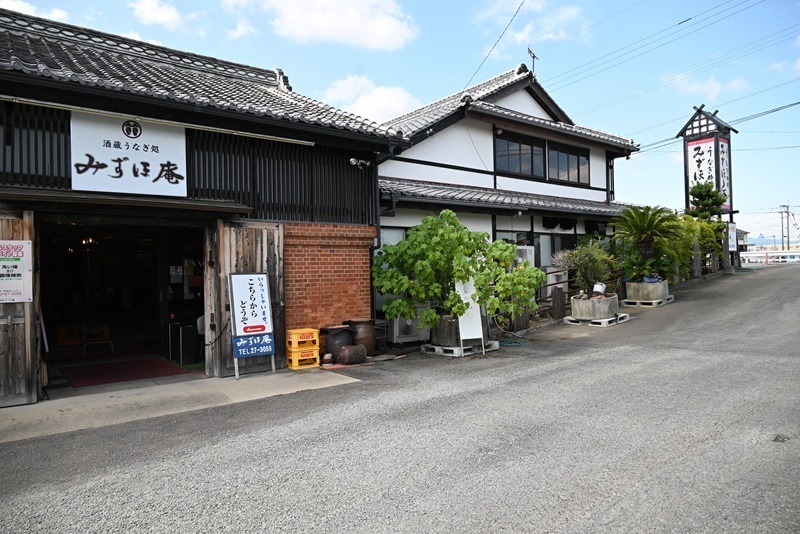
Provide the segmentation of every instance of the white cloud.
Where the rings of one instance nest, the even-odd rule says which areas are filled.
[[[727,83],[721,83],[713,76],[705,80],[690,80],[690,75],[684,73],[671,76],[665,80],[668,82],[680,92],[688,94],[698,94],[703,96],[708,100],[712,101],[716,100],[723,91],[740,91],[749,87],[748,81],[742,77],[735,78]]]
[[[140,41],[159,46],[163,46],[163,43],[156,40],[142,38],[137,32],[133,31],[129,31],[120,35],[124,37]]]
[[[158,0],[135,0],[128,4],[133,9],[134,15],[140,22],[146,25],[157,24],[169,30],[174,30],[180,26],[184,18],[181,14],[172,4]]]
[[[260,7],[266,11],[274,13],[275,17],[271,22],[275,33],[292,41],[305,44],[320,42],[336,42],[369,49],[392,50],[400,49],[417,35],[417,29],[412,18],[403,12],[396,0],[295,0],[291,1],[279,0],[259,0]],[[230,1],[226,4],[230,7],[237,7],[245,4],[241,1]]]
[[[482,23],[488,20],[494,21],[498,23],[506,24],[510,18],[519,9],[520,14],[528,12],[539,12],[543,10],[546,4],[546,0],[528,0],[520,7],[520,0],[496,0],[492,2],[488,2],[489,6],[475,15],[474,19],[478,22]]]
[[[232,39],[238,39],[256,33],[255,29],[246,18],[240,18],[237,23],[236,28],[228,32],[228,36]]]
[[[30,15],[63,22],[69,21],[69,14],[64,10],[59,8],[55,8],[47,10],[42,10],[31,4],[22,0],[0,0],[0,8],[11,10]]]
[[[404,114],[421,106],[422,102],[417,99],[401,87],[378,86],[368,78],[363,76],[350,76],[333,82],[325,91],[321,100],[326,103],[379,123],[384,122]]]
[[[587,23],[583,17],[581,9],[573,6],[569,6],[560,8],[553,14],[538,19],[538,29],[533,36],[534,40],[538,42],[551,41],[558,41],[565,40],[582,31],[586,28]]]

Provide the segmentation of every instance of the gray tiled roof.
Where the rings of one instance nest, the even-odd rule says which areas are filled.
[[[411,137],[415,134],[426,129],[455,111],[464,104],[463,97],[469,95],[473,102],[488,97],[520,81],[529,80],[532,76],[530,72],[524,65],[520,66],[491,79],[444,98],[384,123],[384,126],[392,126],[397,129],[402,130],[405,135]]]
[[[439,202],[449,204],[469,205],[475,208],[522,210],[533,210],[609,217],[621,214],[628,205],[615,202],[608,203],[494,189],[436,183],[404,179],[380,177],[379,182],[382,197],[412,202],[416,201],[423,203]]]
[[[567,132],[574,136],[588,140],[604,142],[631,151],[638,150],[633,140],[590,128],[573,124],[560,107],[550,98],[525,65],[522,64],[515,68],[491,79],[451,95],[392,120],[385,122],[384,126],[391,126],[402,131],[407,137],[412,137],[426,130],[463,107],[485,113],[559,132]],[[564,121],[543,119],[498,106],[491,101],[491,97],[516,84],[529,86],[542,97],[551,110],[562,117]]]
[[[0,70],[47,78],[64,83],[99,87],[114,91],[202,106],[214,107],[222,110],[318,126],[324,129],[343,130],[378,138],[396,138],[396,132],[392,129],[293,92],[282,70],[267,70],[148,44],[143,42],[29,16],[0,8]]]
[[[554,121],[543,119],[522,113],[487,102],[474,102],[470,107],[492,115],[507,118],[519,122],[533,124],[539,127],[550,130],[560,132],[566,132],[574,136],[596,141],[600,141],[633,151],[638,151],[638,148],[632,139],[618,136],[613,134],[590,128],[578,125],[572,125]]]

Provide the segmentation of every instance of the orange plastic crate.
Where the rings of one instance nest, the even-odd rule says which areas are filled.
[[[302,349],[319,348],[319,332],[317,329],[307,328],[295,329],[287,330],[287,334],[286,338],[287,342],[287,349],[294,350]]]
[[[287,367],[293,370],[317,367],[320,365],[319,350],[315,348],[307,349],[287,350],[286,361]]]

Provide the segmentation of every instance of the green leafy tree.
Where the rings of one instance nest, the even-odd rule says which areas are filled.
[[[558,265],[567,269],[574,270],[576,282],[579,288],[591,293],[596,282],[607,282],[608,273],[613,269],[612,258],[606,250],[595,240],[581,242],[575,249],[565,250],[553,258]]]
[[[686,214],[702,221],[706,221],[713,233],[717,243],[721,243],[724,238],[725,224],[718,219],[722,212],[722,206],[728,197],[719,191],[709,182],[702,182],[696,184],[690,188],[689,192],[692,207],[686,211]],[[711,252],[712,250],[720,255],[723,254],[721,244],[717,247],[704,247],[701,243],[701,252]]]
[[[682,229],[678,218],[675,214],[663,207],[653,207],[649,206],[641,207],[630,206],[620,215],[612,219],[611,223],[615,228],[615,236],[632,242],[645,261],[656,257],[656,247],[672,239],[679,237]]]
[[[470,230],[459,222],[455,213],[445,209],[437,216],[429,216],[408,231],[406,239],[395,245],[386,245],[377,253],[372,271],[373,283],[378,293],[390,295],[383,307],[387,317],[417,318],[418,309],[426,308],[419,316],[420,323],[433,328],[442,315],[462,316],[470,304],[464,301],[456,290],[456,282],[473,281],[474,293],[470,296],[477,304],[485,306],[487,314],[507,313],[513,317],[524,311],[526,305],[535,310],[535,291],[547,279],[543,272],[525,261],[516,262],[516,246],[502,241],[490,242],[488,234]]]
[[[706,220],[710,220],[721,215],[722,211],[721,207],[724,204],[728,197],[715,188],[713,184],[709,182],[701,182],[692,186],[689,191],[689,195],[691,200],[691,208],[686,210],[686,214],[699,219]]]

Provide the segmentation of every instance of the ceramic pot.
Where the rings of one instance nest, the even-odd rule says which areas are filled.
[[[337,355],[340,347],[353,344],[353,333],[350,326],[346,325],[339,325],[321,329],[326,334],[326,352]]]
[[[373,356],[375,351],[376,337],[374,323],[371,319],[363,318],[358,318],[345,321],[353,330],[353,344],[358,345],[360,344],[365,346],[367,352],[367,356]]]
[[[339,348],[336,358],[336,364],[349,365],[364,363],[367,357],[366,348],[362,345],[346,345]]]

